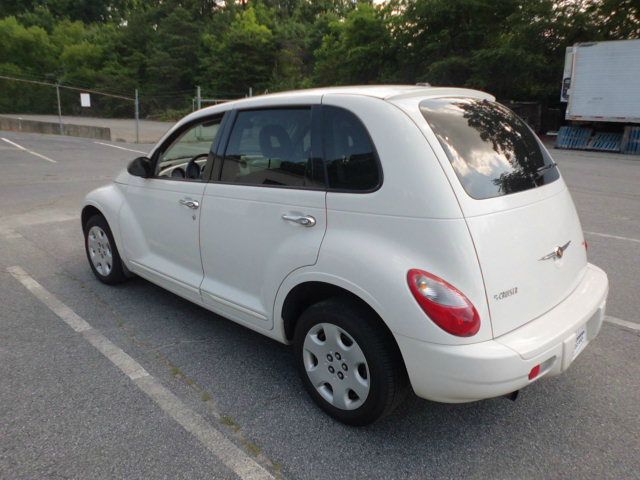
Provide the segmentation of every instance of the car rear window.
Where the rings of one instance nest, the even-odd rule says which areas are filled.
[[[554,162],[542,147],[536,136],[524,122],[510,110],[496,102],[485,100],[466,98],[439,98],[425,100],[420,103],[420,110],[438,139],[454,169],[458,178],[466,192],[475,199],[485,199],[523,191],[553,182],[560,177]]]

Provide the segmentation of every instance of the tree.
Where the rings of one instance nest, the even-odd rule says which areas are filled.
[[[366,3],[359,3],[357,8],[349,13],[344,21],[335,19],[329,26],[329,31],[323,38],[321,45],[316,51],[315,81],[320,84],[343,84],[352,83],[363,84],[375,82],[385,77],[386,71],[393,68],[393,59],[390,54],[391,38],[381,11]]]
[[[598,0],[600,1],[590,3],[585,10],[585,14],[593,18],[593,21],[601,34],[603,39],[610,40],[628,38],[640,38],[640,2],[637,0]]]
[[[206,95],[233,98],[246,95],[251,86],[256,93],[320,85],[425,81],[437,85],[451,85],[484,89],[504,100],[532,100],[557,104],[565,49],[576,42],[640,38],[640,3],[636,0],[388,0],[382,4],[371,0],[28,0],[4,0],[0,6],[0,72],[47,81],[59,80],[74,85],[131,95],[135,87],[142,91],[144,113],[174,109],[189,109],[196,84],[202,86]],[[50,109],[44,91],[52,90],[1,81],[0,109]],[[101,113],[130,114],[126,102],[100,101]]]
[[[149,57],[147,61],[147,85],[153,92],[171,92],[192,90],[194,83],[194,72],[199,60],[198,52],[200,43],[199,22],[192,18],[188,11],[180,6],[170,12],[167,16],[158,20],[153,36],[153,45],[149,52]]]
[[[18,23],[15,17],[8,17],[0,20],[0,74],[15,77],[32,79],[41,79],[43,72],[53,71],[55,63],[55,49],[51,43],[46,31],[39,27],[25,27]],[[51,112],[55,104],[55,92],[50,88],[32,84],[20,83],[5,79],[0,79],[0,111],[11,112],[31,111],[40,112]]]
[[[252,87],[256,91],[266,90],[271,87],[276,56],[276,44],[273,33],[267,26],[259,22],[253,7],[248,7],[246,10],[239,12],[226,31],[217,37],[212,34],[208,34],[203,38],[202,83],[208,86],[215,95],[222,97],[240,95],[247,92]]]
[[[276,46],[275,60],[271,85],[271,90],[279,91],[293,89],[308,86],[308,78],[311,70],[307,63],[309,59],[307,48],[307,29],[304,23],[293,21],[277,23],[274,33],[274,39]]]
[[[15,17],[8,17],[0,21],[0,37],[2,41],[0,45],[0,66],[14,65],[21,71],[28,74],[39,74],[43,71],[50,71],[55,63],[55,49],[51,42],[47,33],[44,29],[35,26],[26,28],[19,23]]]

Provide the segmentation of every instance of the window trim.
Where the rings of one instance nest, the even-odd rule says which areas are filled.
[[[324,169],[324,186],[305,186],[261,184],[223,181],[221,178],[224,162],[227,156],[227,152],[232,131],[236,124],[239,114],[243,112],[251,112],[267,110],[309,110],[311,114],[311,151],[314,152],[313,146],[319,141],[314,139],[314,133],[318,128],[316,123],[320,117],[319,104],[288,104],[286,105],[278,104],[276,105],[268,105],[257,107],[234,109],[229,112],[228,126],[224,132],[224,138],[218,146],[218,151],[214,154],[222,160],[218,163],[218,167],[214,164],[214,171],[210,177],[209,182],[224,185],[233,185],[246,187],[269,188],[297,190],[322,191],[327,191],[327,184],[326,165]],[[323,153],[322,138],[318,147],[322,164],[325,165]]]
[[[326,191],[333,193],[367,194],[376,192],[381,188],[384,182],[384,173],[377,149],[372,137],[362,118],[350,109],[334,105],[321,105],[321,115],[319,127],[320,131],[321,152],[325,169],[325,175]],[[345,111],[354,116],[360,123],[372,147],[374,158],[378,172],[378,182],[376,186],[370,189],[364,190],[357,190],[345,188],[333,188],[329,185],[328,164],[325,149],[325,141],[323,133],[324,120],[327,108],[333,108]]]
[[[215,152],[217,147],[220,143],[222,136],[225,132],[224,130],[229,111],[226,111],[194,119],[182,125],[168,136],[163,143],[156,147],[150,157],[154,173],[149,179],[158,180],[195,183],[207,183],[209,178],[203,178],[199,180],[161,176],[156,175],[155,173],[160,154],[172,145],[174,141],[180,137],[187,130],[194,126],[220,118],[220,122],[219,133],[214,140],[210,148],[204,169],[206,169],[208,164],[215,160],[216,156]],[[211,171],[209,177],[211,176]]]

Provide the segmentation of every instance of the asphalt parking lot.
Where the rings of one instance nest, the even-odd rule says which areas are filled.
[[[0,131],[0,331],[0,478],[270,478],[505,478],[640,478],[640,217],[640,158],[590,152],[553,151],[575,200],[589,246],[590,261],[605,269],[611,278],[607,318],[600,335],[563,376],[533,384],[514,402],[501,398],[461,405],[438,404],[412,397],[394,414],[367,428],[353,428],[336,423],[314,406],[297,378],[289,349],[198,307],[139,278],[114,288],[101,284],[92,275],[85,256],[78,211],[85,193],[106,182],[149,145],[117,144],[118,148],[84,139]],[[73,331],[63,320],[78,317],[113,344],[112,352],[123,351],[155,381],[155,391],[119,368],[88,339],[86,332]],[[15,274],[17,265],[28,277]]]

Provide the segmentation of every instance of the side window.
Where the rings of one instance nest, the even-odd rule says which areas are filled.
[[[311,108],[282,108],[239,112],[230,135],[222,167],[221,181],[225,182],[258,185],[309,187],[322,187],[324,178],[322,163],[314,158],[312,151],[311,130]]]
[[[203,178],[203,174],[211,148],[216,137],[221,123],[221,117],[193,125],[176,138],[164,151],[159,154],[156,166],[156,177],[192,180],[197,182]]]
[[[328,176],[329,188],[334,189],[360,191],[374,190],[380,183],[380,174],[374,148],[367,132],[360,120],[352,113],[344,109],[330,106],[323,106],[322,134],[325,159]]]

